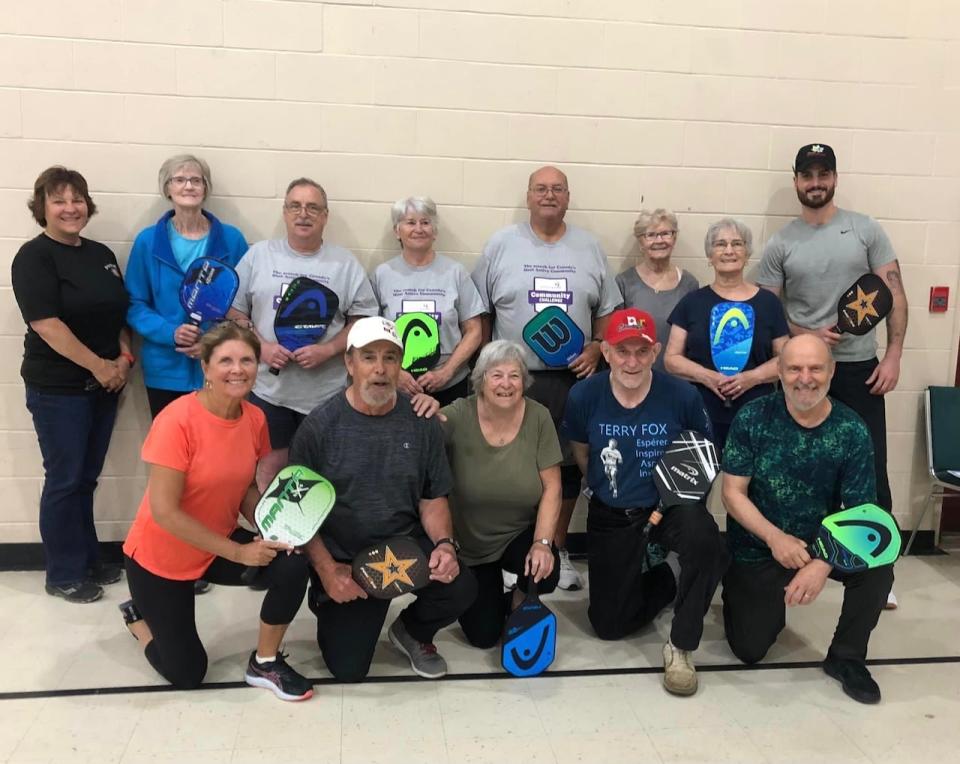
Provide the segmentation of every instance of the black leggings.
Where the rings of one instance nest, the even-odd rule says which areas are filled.
[[[478,594],[471,607],[459,617],[459,622],[469,642],[475,647],[490,648],[497,644],[501,638],[505,622],[509,614],[512,592],[503,593],[502,569],[518,575],[518,589],[527,592],[527,581],[523,573],[526,556],[533,543],[534,528],[530,527],[521,533],[507,546],[499,560],[469,567],[477,580]],[[546,594],[554,591],[558,583],[560,565],[557,550],[553,547],[554,565],[551,575],[539,582],[537,591],[541,594]]]
[[[193,689],[199,686],[207,670],[207,654],[196,630],[194,580],[179,581],[157,576],[142,567],[133,559],[126,555],[125,564],[131,597],[154,637],[144,650],[149,663],[177,689]],[[291,622],[299,609],[305,593],[308,576],[308,564],[305,556],[280,554],[267,567],[262,580],[269,585],[261,607],[260,620],[267,625],[283,625]],[[242,565],[217,556],[203,574],[203,579],[221,585],[242,586],[241,576],[247,568]],[[249,543],[254,535],[249,531],[237,529],[230,538],[239,543]]]
[[[160,412],[168,405],[190,391],[179,391],[162,389],[158,388],[145,387],[152,419],[155,419]]]

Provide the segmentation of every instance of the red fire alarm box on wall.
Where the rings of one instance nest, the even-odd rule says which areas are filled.
[[[948,309],[948,303],[949,287],[945,286],[933,286],[930,290],[929,312],[946,312]]]

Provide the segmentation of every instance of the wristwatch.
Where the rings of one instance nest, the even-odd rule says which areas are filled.
[[[442,544],[446,543],[450,545],[455,549],[455,553],[459,553],[460,549],[460,545],[455,539],[448,537],[444,537],[434,542],[434,548],[435,548]]]
[[[551,540],[546,538],[542,538],[540,539],[536,539],[534,543],[543,545],[549,547],[553,546]]]

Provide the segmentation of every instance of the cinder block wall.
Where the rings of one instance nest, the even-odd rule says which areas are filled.
[[[701,242],[709,221],[730,213],[748,221],[760,243],[798,211],[789,169],[796,147],[810,141],[830,142],[839,156],[839,203],[880,218],[897,248],[909,296],[910,324],[900,386],[888,399],[890,470],[897,513],[904,524],[918,512],[927,488],[920,402],[925,385],[952,383],[958,340],[956,297],[960,267],[960,4],[950,0],[810,0],[799,4],[780,0],[396,0],[324,2],[265,0],[51,0],[5,3],[0,18],[0,350],[0,530],[5,542],[36,541],[41,462],[18,374],[23,328],[9,285],[9,262],[22,242],[37,233],[24,205],[37,173],[56,162],[84,172],[101,210],[86,231],[126,258],[132,237],[166,208],[156,191],[156,170],[168,155],[190,149],[211,162],[216,189],[209,208],[254,240],[281,235],[280,198],[289,178],[308,174],[327,186],[332,207],[327,239],[351,247],[369,269],[396,252],[389,226],[389,203],[407,194],[430,194],[441,206],[439,249],[470,264],[494,229],[523,217],[526,175],[542,163],[559,163],[569,174],[572,190],[570,220],[593,230],[602,240],[615,272],[635,262],[632,222],[640,205],[673,207],[680,215],[679,263],[708,280]],[[150,421],[139,377],[127,390],[96,502],[102,539],[122,539],[145,485],[138,449]],[[951,286],[951,312],[933,315],[926,311],[930,285]]]

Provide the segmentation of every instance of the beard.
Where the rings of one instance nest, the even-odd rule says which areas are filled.
[[[799,390],[784,386],[784,394],[791,406],[800,411],[805,412],[813,409],[821,403],[828,395],[828,390],[824,386],[818,389],[814,389],[804,385],[800,385]]]
[[[826,189],[822,189],[825,193],[821,199],[816,201],[810,200],[808,196],[809,192],[803,192],[797,189],[797,196],[802,206],[812,209],[819,209],[828,205],[834,198],[836,187]],[[818,189],[810,189],[812,191]]]
[[[396,389],[395,385],[389,384],[383,387],[380,387],[369,384],[365,384],[359,388],[359,393],[361,398],[366,405],[372,408],[377,408],[382,407],[396,400]]]

